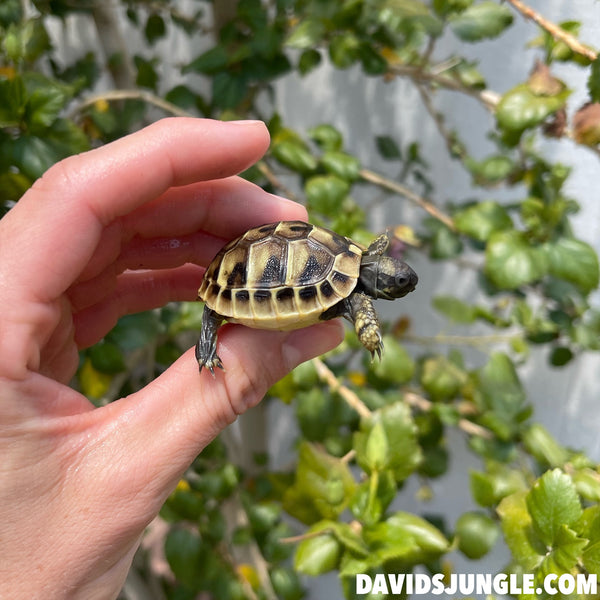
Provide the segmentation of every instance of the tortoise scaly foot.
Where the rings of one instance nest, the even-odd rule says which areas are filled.
[[[205,305],[202,322],[202,327],[199,339],[195,347],[195,355],[199,365],[199,371],[201,372],[203,367],[208,368],[214,378],[215,376],[215,367],[224,370],[223,364],[216,351],[217,345],[217,330],[224,319],[214,311]]]

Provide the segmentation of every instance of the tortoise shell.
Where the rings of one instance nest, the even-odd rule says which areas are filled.
[[[198,295],[209,307],[229,321],[263,329],[287,330],[300,328],[318,322],[321,315],[328,309],[351,294],[357,284],[363,250],[349,239],[329,230],[300,221],[286,221],[265,225],[252,229],[226,245],[216,256],[206,270]]]

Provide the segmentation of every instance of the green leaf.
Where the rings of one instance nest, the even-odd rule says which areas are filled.
[[[590,572],[600,576],[600,506],[596,505],[595,506],[586,508],[583,512],[583,514],[578,531],[582,529],[582,535],[589,539],[589,543],[583,552],[582,561],[586,569]],[[580,527],[582,523],[585,527]]]
[[[461,515],[457,521],[456,526],[455,533],[458,539],[458,546],[461,552],[471,559],[478,559],[484,556],[496,543],[499,533],[496,523],[487,515],[481,512],[469,511]]]
[[[288,513],[305,522],[310,522],[314,519],[314,515],[319,515],[324,518],[335,519],[343,512],[355,490],[356,484],[346,463],[328,454],[313,444],[302,442],[299,451],[299,458],[294,485],[287,489],[284,494],[283,503],[284,508]]]
[[[570,573],[582,557],[582,552],[588,542],[584,539],[578,537],[576,533],[564,524],[558,527],[555,543],[551,551],[547,553],[539,569],[542,574],[555,573],[555,574]]]
[[[317,19],[307,18],[298,25],[289,35],[285,43],[289,47],[306,50],[311,49],[319,43],[323,38],[326,32],[325,24],[322,21]]]
[[[504,30],[512,24],[513,20],[513,15],[509,8],[491,1],[484,1],[470,6],[465,10],[456,16],[452,16],[449,20],[453,31],[459,38],[466,42],[476,42],[488,38],[494,38],[501,34]]]
[[[412,32],[425,33],[432,36],[439,36],[443,30],[442,22],[438,19],[425,2],[418,0],[384,0],[378,4],[379,8],[378,20],[380,25],[391,31],[399,33],[408,30]]]
[[[296,573],[290,568],[277,566],[269,568],[269,575],[277,598],[283,600],[301,600],[304,596],[304,591],[300,579]]]
[[[478,67],[477,62],[471,62],[463,59],[463,60],[450,70],[458,77],[460,81],[465,87],[482,90],[486,88],[486,82],[481,72]],[[441,0],[444,2],[447,0]]]
[[[337,150],[328,150],[322,156],[320,161],[326,171],[346,181],[354,181],[359,178],[360,170],[360,163],[357,158],[344,152]]]
[[[292,399],[296,396],[296,413],[300,429],[304,437],[309,441],[323,441],[330,429],[334,420],[336,405],[330,394],[323,391],[320,387],[317,386],[312,389],[297,393],[293,393]]]
[[[312,172],[317,169],[317,161],[307,149],[301,144],[295,141],[289,140],[283,140],[274,143],[271,148],[274,157],[282,164],[295,171],[305,174]]]
[[[369,75],[378,76],[385,74],[388,69],[388,62],[371,44],[362,43],[358,52],[360,61],[362,65],[364,72]]]
[[[554,242],[546,244],[544,248],[548,257],[550,274],[574,284],[579,290],[586,294],[598,287],[600,272],[598,257],[594,249],[586,243],[576,239],[563,237]]]
[[[343,142],[343,137],[339,130],[328,124],[323,124],[310,128],[307,132],[308,136],[327,152],[333,152],[338,151],[341,149]]]
[[[320,535],[303,540],[298,546],[294,560],[294,566],[295,570],[302,574],[316,576],[325,573],[334,569],[338,566],[342,549],[340,542],[330,533],[324,532]],[[309,535],[330,528],[332,524],[328,522],[323,522],[316,525],[308,530],[307,535]]]
[[[0,173],[0,201],[18,201],[21,197],[30,186],[32,182],[30,179],[21,173],[6,172],[4,173]]]
[[[454,12],[459,13],[465,10],[473,4],[473,0],[433,0],[432,4],[434,9],[438,14],[442,16],[446,16]]]
[[[373,361],[371,364],[367,374],[369,380],[376,384],[382,382],[389,384],[401,384],[410,381],[415,371],[415,362],[408,352],[394,337],[385,335],[383,339],[385,350],[380,361]],[[369,360],[366,356],[364,360]]]
[[[464,302],[458,298],[448,295],[440,295],[434,297],[432,301],[432,307],[451,321],[458,323],[473,323],[477,317],[477,308]]]
[[[173,573],[180,582],[193,590],[200,590],[202,583],[203,573],[209,553],[207,548],[198,534],[188,529],[171,529],[168,533],[165,542],[165,556]]]
[[[500,352],[496,352],[491,355],[487,364],[473,374],[474,392],[474,397],[484,414],[479,418],[483,425],[493,430],[500,439],[508,440],[519,431],[521,421],[530,413],[526,404],[526,396],[511,359],[505,354]]]
[[[570,457],[570,453],[554,439],[545,427],[538,423],[533,423],[523,432],[523,442],[527,451],[541,464],[545,467],[563,467]]]
[[[49,81],[45,85],[37,87],[29,95],[26,106],[26,111],[24,117],[29,123],[31,130],[35,132],[39,132],[51,126],[56,120],[69,99],[70,95],[65,86],[52,85]]]
[[[124,371],[126,367],[122,352],[116,344],[104,341],[90,348],[89,353],[94,368],[103,373],[114,374]]]
[[[150,44],[154,44],[159,39],[166,35],[166,27],[163,19],[158,13],[153,13],[149,15],[145,26],[144,33],[147,40]]]
[[[578,494],[586,500],[597,503],[600,502],[600,475],[597,470],[589,468],[585,468],[576,471],[571,475]]]
[[[306,75],[320,64],[322,59],[321,54],[318,50],[312,49],[304,50],[300,56],[298,63],[298,70],[301,75]]]
[[[125,352],[145,347],[153,342],[156,336],[161,330],[161,325],[156,314],[150,311],[123,316],[110,333],[106,336],[106,340],[115,343]]]
[[[23,80],[20,76],[16,76],[11,79],[4,79],[0,78],[0,127],[9,127],[18,125],[24,113],[25,107],[26,92]]]
[[[8,27],[9,25],[19,23],[23,17],[23,8],[20,0],[4,0],[0,5],[0,25],[3,27]]]
[[[334,175],[318,175],[308,179],[305,185],[305,190],[308,206],[314,210],[329,215],[335,214],[340,208],[350,189],[348,182]]]
[[[563,108],[571,91],[566,89],[555,95],[536,95],[527,84],[520,84],[503,95],[496,109],[496,116],[499,127],[510,132],[521,132],[528,128],[534,127],[561,108]]]
[[[32,179],[37,179],[54,164],[63,157],[57,151],[49,141],[36,136],[24,134],[15,140],[12,148],[14,163],[19,169],[23,173]]]
[[[558,346],[553,348],[549,358],[549,361],[552,366],[558,367],[562,367],[569,363],[574,357],[573,351],[569,348],[565,346]]]
[[[426,358],[422,365],[421,376],[421,383],[423,387],[435,402],[448,400],[456,396],[459,392],[461,388],[467,381],[467,376],[466,372],[444,356],[440,355]]]
[[[392,471],[386,470],[373,472],[370,477],[359,485],[351,501],[350,508],[354,516],[365,525],[373,525],[380,521],[392,500],[396,497],[397,485]]]
[[[353,65],[359,58],[360,41],[354,34],[349,32],[335,36],[331,41],[329,47],[329,55],[334,66],[340,69],[346,69]]]
[[[134,58],[134,64],[137,69],[136,84],[141,87],[145,87],[156,91],[158,80],[158,74],[155,67],[156,63],[156,59],[147,60],[141,56],[137,55]]]
[[[244,100],[247,90],[247,83],[244,76],[236,73],[226,71],[218,73],[213,77],[212,84],[212,100],[215,105],[223,109],[234,109]]]
[[[398,160],[402,158],[402,154],[398,145],[392,137],[385,135],[381,136],[376,136],[375,139],[376,146],[379,153],[384,159],[389,160]]]
[[[546,546],[553,546],[560,543],[562,534],[561,530],[562,526],[572,527],[582,515],[582,508],[572,479],[558,468],[547,472],[536,481],[526,498],[527,507],[532,519],[532,525]]]
[[[493,232],[509,229],[513,226],[512,220],[505,208],[494,201],[483,201],[460,210],[453,217],[455,225],[458,231],[475,239],[483,242],[487,241]]]
[[[499,503],[502,499],[518,491],[523,491],[526,487],[526,482],[524,476],[520,470],[510,468],[502,463],[494,462],[489,462],[486,466],[486,472],[470,471],[470,485],[471,493],[474,499],[480,506],[487,507],[493,507]]]
[[[195,107],[197,102],[198,96],[192,89],[184,85],[177,85],[167,92],[165,96],[165,100],[174,104],[184,109],[190,109]]]
[[[17,63],[24,61],[32,63],[51,48],[50,39],[48,35],[42,18],[36,18],[9,25],[7,32],[3,32],[3,48],[11,61]]]
[[[332,522],[331,526],[333,533],[340,543],[355,556],[364,557],[369,554],[369,550],[361,536],[348,523],[342,522]]]
[[[197,72],[209,75],[212,74],[216,74],[224,70],[227,66],[229,62],[229,59],[227,51],[225,47],[221,45],[217,45],[203,53],[187,65],[182,68],[182,74],[186,74],[190,72]]]
[[[455,257],[462,252],[463,248],[462,242],[457,234],[444,225],[441,224],[435,228],[431,238],[430,251],[430,258],[437,260],[443,260]]]
[[[527,284],[537,281],[548,273],[548,260],[543,248],[530,245],[523,233],[513,230],[493,232],[487,242],[485,272],[494,285],[502,289],[515,289]]]
[[[369,419],[361,420],[360,430],[354,434],[354,448],[357,454],[356,458],[359,465],[369,474],[375,471],[392,470],[397,481],[401,481],[407,478],[418,466],[422,458],[421,450],[417,441],[417,429],[408,406],[399,401],[373,412]]]
[[[401,560],[403,564],[411,565],[429,561],[448,551],[449,543],[439,530],[426,520],[416,515],[402,511],[398,511],[385,521],[363,529],[365,540],[372,550],[369,559],[375,565],[381,566],[381,564],[389,560]]]
[[[600,55],[591,63],[590,73],[587,84],[588,89],[590,98],[593,102],[600,102]]]
[[[505,541],[515,561],[527,572],[533,572],[541,562],[547,551],[546,547],[536,534],[532,525],[532,520],[527,508],[526,499],[527,494],[524,490],[506,497],[499,504],[497,510],[500,519]]]
[[[474,177],[475,181],[484,185],[488,185],[500,182],[507,178],[511,174],[515,168],[515,163],[508,156],[500,155],[496,155],[487,158],[480,162],[475,161],[471,159],[466,159],[466,164]]]

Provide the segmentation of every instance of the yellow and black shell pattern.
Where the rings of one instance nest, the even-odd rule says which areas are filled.
[[[254,228],[227,244],[217,255],[206,270],[198,295],[209,307],[227,320],[262,329],[292,330],[316,323],[323,312],[351,294],[356,285],[361,265],[362,249],[349,239],[326,229],[300,221],[283,221]]]

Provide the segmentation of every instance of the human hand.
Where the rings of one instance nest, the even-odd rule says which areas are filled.
[[[269,144],[265,126],[256,122],[226,123],[195,119],[167,119],[102,148],[59,162],[42,177],[0,222],[0,525],[0,598],[104,599],[117,597],[142,534],[192,460],[225,426],[261,399],[267,389],[296,365],[339,344],[343,332],[338,322],[328,322],[290,333],[262,331],[225,325],[219,333],[219,352],[228,369],[214,380],[207,371],[199,375],[192,348],[146,388],[101,408],[94,408],[85,397],[67,386],[78,365],[78,349],[99,341],[122,315],[165,305],[169,301],[194,300],[205,266],[224,243],[254,225],[281,219],[306,219],[303,207],[273,196],[234,175],[259,159]]]

